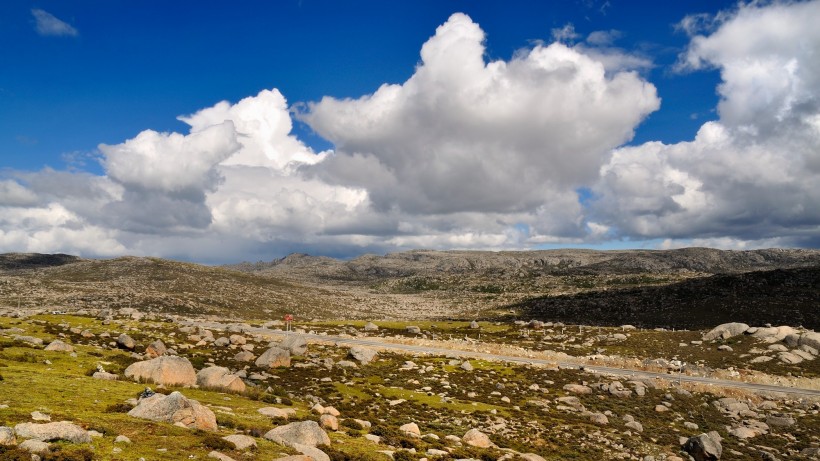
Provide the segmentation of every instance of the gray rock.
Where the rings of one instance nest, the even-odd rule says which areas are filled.
[[[33,345],[37,345],[39,346],[43,345],[44,341],[42,339],[30,336],[13,335],[12,338],[15,341],[25,342]]]
[[[296,356],[300,356],[305,354],[307,349],[307,342],[304,336],[297,334],[293,334],[288,336],[280,343],[278,347],[285,350],[289,351],[290,354]]]
[[[812,331],[809,331],[804,333],[800,336],[799,343],[800,346],[806,345],[811,347],[815,350],[820,350],[820,333]]]
[[[225,440],[234,444],[237,450],[243,450],[254,449],[258,446],[256,440],[252,437],[245,435],[239,434],[227,435],[229,436],[221,437]]]
[[[16,445],[16,439],[15,434],[12,428],[3,426],[0,426],[0,445]]]
[[[200,387],[209,388],[239,392],[245,391],[246,386],[242,379],[231,373],[229,369],[224,367],[213,366],[200,370],[197,374],[197,383]]]
[[[153,358],[163,356],[168,354],[168,350],[164,343],[160,340],[155,340],[149,344],[146,348],[145,353],[148,357]]]
[[[296,443],[292,445],[292,448],[301,453],[307,456],[311,459],[315,461],[331,461],[329,456],[325,453],[317,448],[313,446]]]
[[[267,432],[263,437],[266,439],[291,447],[297,444],[315,447],[318,445],[330,445],[330,440],[326,432],[314,421],[300,421],[277,427]]]
[[[42,424],[32,423],[22,423],[15,426],[15,432],[17,436],[21,438],[38,440],[44,442],[58,440],[63,440],[75,443],[90,443],[92,439],[88,432],[75,424],[68,421],[61,421]]]
[[[477,321],[473,320],[470,324],[469,327],[472,329],[476,329],[480,328],[480,326]]]
[[[468,361],[465,360],[465,361],[461,363],[460,368],[466,371],[473,371],[474,369],[473,365]]]
[[[255,356],[252,352],[248,351],[241,351],[234,356],[234,360],[240,362],[249,362],[254,361],[255,357]]]
[[[421,329],[417,326],[407,326],[405,329],[407,333],[414,334],[419,334],[421,333]]]
[[[377,355],[377,351],[373,349],[368,348],[360,346],[355,346],[350,348],[349,355],[353,358],[358,361],[362,364],[367,364],[371,362]]]
[[[118,336],[116,342],[118,347],[129,350],[134,350],[136,346],[135,340],[128,335],[123,333]]]
[[[736,322],[732,322],[719,325],[705,334],[704,333],[703,340],[712,340],[720,338],[727,339],[742,334],[750,328],[748,324]]]
[[[494,445],[490,440],[488,436],[482,432],[477,429],[470,429],[462,438],[462,442],[468,445],[480,448],[488,448]]]
[[[45,347],[46,352],[47,351],[74,352],[74,347],[60,340],[55,340]]]
[[[366,331],[378,331],[379,327],[375,324],[371,322],[369,322],[365,324],[364,329]]]
[[[139,418],[176,424],[189,428],[211,431],[217,431],[216,417],[211,410],[198,402],[187,398],[179,392],[174,392],[168,395],[156,394],[139,400],[138,405],[127,413],[131,416]]]
[[[704,433],[697,436],[688,438],[683,445],[683,450],[693,457],[695,461],[714,461],[720,459],[722,455],[722,448],[719,437],[715,437],[713,433],[708,434]]]
[[[643,428],[642,424],[636,421],[630,421],[625,424],[625,427],[634,430],[638,432],[643,432]]]
[[[265,368],[290,367],[291,363],[290,352],[291,351],[274,346],[263,353],[260,357],[256,359],[255,364],[260,367]]]
[[[30,453],[41,455],[49,453],[49,444],[45,442],[37,440],[32,439],[30,440],[26,440],[19,444],[18,447]]]
[[[197,381],[196,372],[188,359],[183,357],[173,356],[163,356],[154,359],[133,363],[123,372],[126,377],[137,381],[142,380],[148,380],[158,384],[169,385],[194,386]]]
[[[98,372],[93,373],[92,378],[101,380],[105,380],[114,381],[118,380],[118,375],[111,373],[98,371]]]
[[[230,340],[226,337],[218,337],[213,343],[213,345],[218,347],[222,347],[226,346],[230,344]]]

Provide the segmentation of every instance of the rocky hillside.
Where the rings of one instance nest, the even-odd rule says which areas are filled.
[[[376,319],[459,319],[529,317],[585,323],[630,323],[648,326],[704,326],[731,320],[746,321],[769,316],[772,323],[816,325],[817,281],[810,268],[820,268],[820,250],[782,250],[728,251],[694,248],[664,251],[641,250],[623,251],[559,250],[521,252],[415,251],[378,256],[367,255],[348,261],[297,254],[272,262],[215,267],[151,258],[126,257],[107,260],[94,260],[65,255],[0,254],[0,307],[62,310],[133,307],[144,311],[258,319],[280,318],[287,312],[301,318]],[[780,281],[773,285],[756,285],[758,277]],[[779,270],[775,275],[752,275]],[[727,287],[735,287],[729,296]]]
[[[742,274],[724,274],[692,279],[668,285],[591,291],[570,295],[542,297],[525,301],[519,305],[519,311],[524,317],[578,323],[590,323],[598,325],[611,325],[632,324],[638,326],[698,329],[721,323],[736,322],[799,325],[812,329],[820,329],[820,267],[751,272]]]
[[[640,250],[602,251],[570,249],[514,252],[446,251],[417,250],[380,256],[366,255],[347,261],[301,254],[292,254],[282,259],[269,262],[243,263],[226,267],[238,270],[315,278],[347,279],[351,280],[428,275],[534,276],[541,275],[603,275],[649,273],[737,273],[785,268],[820,266],[820,250],[774,249],[743,251],[728,251],[704,248],[687,248],[674,250]]]

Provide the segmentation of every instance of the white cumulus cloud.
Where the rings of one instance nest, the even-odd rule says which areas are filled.
[[[36,8],[31,10],[31,12],[35,20],[35,29],[38,34],[45,36],[76,36],[80,33],[74,27],[51,14],[41,9]]]
[[[716,68],[721,72],[719,120],[704,124],[693,141],[669,145],[656,142],[616,150],[609,164],[603,167],[596,211],[618,227],[624,235],[636,238],[681,238],[711,241],[779,241],[796,245],[817,245],[820,241],[820,157],[820,101],[817,90],[820,86],[820,27],[820,1],[808,2],[740,5],[735,12],[721,14],[718,27],[711,34],[694,36],[688,49],[681,57],[682,65],[691,69]]]

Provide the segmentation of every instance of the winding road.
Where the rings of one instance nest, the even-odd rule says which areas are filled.
[[[298,334],[313,342],[328,342],[346,345],[356,345],[403,352],[469,358],[520,364],[556,366],[563,368],[582,368],[586,371],[623,376],[632,379],[657,379],[702,384],[710,386],[769,392],[776,392],[796,395],[820,397],[820,390],[776,385],[762,384],[680,374],[671,374],[624,368],[574,363],[520,356],[496,354],[447,348],[405,344],[385,341],[380,338],[362,338],[289,332],[257,327],[243,327],[242,332],[273,337],[279,337]],[[229,325],[216,322],[191,322],[192,325],[211,329],[226,330]]]

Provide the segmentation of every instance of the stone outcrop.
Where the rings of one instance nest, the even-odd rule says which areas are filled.
[[[715,461],[720,459],[722,455],[722,448],[719,435],[714,431],[708,434],[704,433],[694,437],[690,437],[683,445],[683,450],[687,452],[696,461]]]
[[[367,364],[371,362],[377,355],[377,351],[373,349],[368,348],[360,346],[355,346],[350,348],[349,355],[356,360],[362,364]]]
[[[55,340],[45,347],[46,352],[47,351],[74,352],[74,347],[60,340]]]

